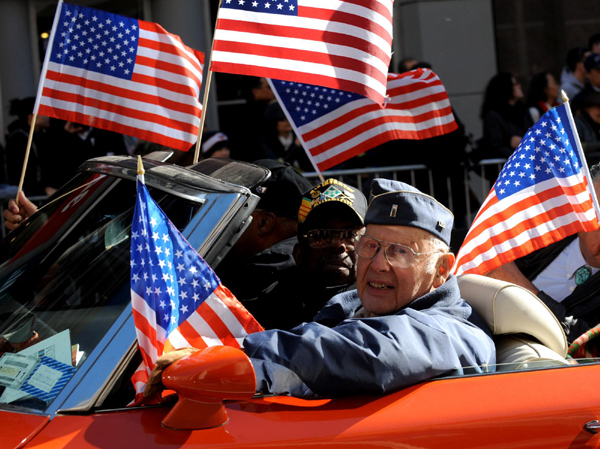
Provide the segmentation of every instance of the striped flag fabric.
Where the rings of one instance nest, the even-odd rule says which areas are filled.
[[[343,90],[365,96],[380,104],[385,101],[386,79],[391,56],[393,0],[223,0],[219,10],[214,39],[211,70],[215,71],[301,82]]]
[[[454,271],[457,275],[467,273],[484,274],[500,266],[580,231],[593,231],[600,228],[598,220],[598,204],[587,165],[568,104],[564,104],[547,111],[534,126],[530,128],[504,166],[488,196],[482,205],[458,253]]]
[[[281,106],[317,170],[325,170],[388,141],[398,139],[424,139],[445,134],[455,130],[457,126],[445,88],[437,75],[429,69],[419,69],[401,74],[388,73],[386,103],[382,106],[369,99],[353,93],[318,86],[275,80],[269,81]]]
[[[218,345],[226,345],[240,348],[245,337],[250,333],[264,330],[261,326],[225,286],[221,285],[219,278],[186,240],[151,197],[144,183],[143,175],[138,175],[136,203],[132,225],[131,244],[131,293],[134,322],[143,362],[132,378],[136,391],[136,404],[141,399],[146,381],[159,356],[172,350],[187,347],[202,348]]]
[[[130,18],[82,6],[64,3],[60,1],[58,6],[39,84],[34,113],[75,122],[132,136],[187,152],[198,138],[202,107],[199,99],[204,59],[203,53],[187,47],[178,36],[168,33],[158,24]]]

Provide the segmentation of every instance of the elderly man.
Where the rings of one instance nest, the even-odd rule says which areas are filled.
[[[244,339],[244,349],[254,366],[258,392],[308,397],[342,395],[356,393],[382,393],[397,390],[462,367],[495,364],[495,348],[488,330],[482,320],[461,297],[456,280],[450,273],[455,258],[448,248],[453,221],[451,212],[431,197],[404,183],[376,178],[372,184],[371,199],[365,219],[366,233],[360,238],[356,249],[358,256],[357,289],[335,296],[324,310],[334,307],[345,312],[336,326],[330,327],[314,322],[303,324],[289,331],[273,330],[251,334]],[[151,383],[148,394],[155,391]],[[151,378],[156,381],[156,371]]]

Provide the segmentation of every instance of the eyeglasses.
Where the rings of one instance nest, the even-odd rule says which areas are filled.
[[[384,249],[385,258],[391,266],[399,268],[407,268],[411,266],[417,256],[433,254],[439,252],[444,252],[440,249],[434,251],[417,253],[410,247],[400,244],[384,241],[365,235],[360,238],[355,252],[361,257],[368,259],[373,259],[379,252],[383,245]]]
[[[361,230],[351,230],[329,229],[316,229],[308,232],[304,235],[302,237],[306,239],[309,246],[313,248],[324,248],[331,245],[333,240],[335,239],[345,243],[354,245],[356,241],[363,231]]]

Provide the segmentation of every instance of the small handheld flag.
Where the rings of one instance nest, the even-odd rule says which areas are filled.
[[[522,139],[518,147],[505,164],[488,196],[481,207],[458,253],[454,273],[459,274],[467,273],[484,274],[500,266],[580,231],[594,231],[600,227],[598,220],[598,204],[587,165],[568,104],[566,103],[547,111]]]
[[[140,400],[149,374],[159,356],[174,349],[185,347],[203,348],[216,345],[226,345],[240,348],[246,335],[263,329],[260,325],[227,288],[221,285],[219,278],[188,242],[151,197],[145,185],[143,168],[138,167],[137,198],[132,226],[131,245],[131,297],[139,348],[142,354],[143,362],[134,375],[133,380],[137,393],[136,400]]]

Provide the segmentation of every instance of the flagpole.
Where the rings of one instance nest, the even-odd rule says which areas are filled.
[[[208,70],[204,93],[202,105],[202,110],[198,138],[195,147],[195,153],[193,161],[193,165],[197,163],[199,159],[200,150],[201,146],[201,140],[204,126],[207,107],[208,98],[211,84],[212,76],[212,54],[214,50],[214,45],[216,29],[217,24],[219,19],[217,13],[217,19],[215,22],[215,26],[213,30],[213,36],[211,46],[211,50],[207,64]],[[219,0],[218,14],[220,11],[222,0]]]
[[[567,105],[565,109],[566,109],[566,114],[569,119],[572,131],[575,137],[576,145],[581,158],[584,172],[586,176],[590,181],[591,185],[589,187],[597,217],[600,222],[600,208],[595,190],[589,169],[581,143],[578,133],[577,128],[574,122],[570,105]],[[569,102],[569,98],[563,90],[561,91],[563,102],[565,104]]]
[[[301,133],[299,133],[296,127],[295,123],[288,113],[287,108],[286,108],[270,78],[267,78],[267,80],[271,89],[275,95],[279,104],[287,119],[293,128],[297,138],[299,139],[305,152],[314,168],[321,182],[324,182],[324,178],[315,161],[310,151],[305,150],[307,147],[302,137]]]
[[[30,152],[30,147],[31,149],[33,135],[37,118],[37,114],[33,113],[32,118],[25,155],[23,163],[22,170],[15,201],[17,206],[19,206],[19,195],[22,190],[23,185]]]
[[[32,142],[41,96],[42,91],[47,72],[48,63],[51,53],[56,29],[58,24],[58,19],[59,19],[63,1],[59,0],[50,36],[47,47],[37,92],[28,139],[20,180],[15,201],[17,206],[19,205],[19,195],[22,190]]]

